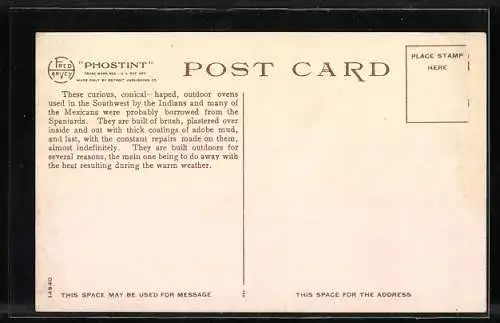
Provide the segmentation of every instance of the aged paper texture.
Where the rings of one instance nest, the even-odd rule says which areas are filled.
[[[204,312],[485,312],[487,307],[487,265],[486,155],[487,122],[486,35],[479,33],[38,33],[36,37],[36,306],[38,311]]]

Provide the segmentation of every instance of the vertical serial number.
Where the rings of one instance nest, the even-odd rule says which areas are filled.
[[[53,279],[50,275],[47,279],[47,292],[48,298],[52,298],[53,296]]]

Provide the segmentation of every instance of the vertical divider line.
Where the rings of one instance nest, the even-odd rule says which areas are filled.
[[[242,140],[243,138],[242,147],[242,282],[244,286],[245,284],[246,273],[245,270],[246,261],[245,256],[245,224],[245,96],[243,91],[242,93]]]

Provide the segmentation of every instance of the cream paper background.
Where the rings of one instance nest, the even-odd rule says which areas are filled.
[[[36,44],[36,306],[38,311],[281,312],[485,312],[487,304],[486,223],[486,35],[478,33],[37,33]],[[245,94],[245,286],[242,282],[242,214],[243,178],[241,162],[215,164],[210,170],[47,170],[47,100],[60,97],[60,90],[141,90],[149,88],[166,90],[234,90]],[[437,81],[421,70],[413,69],[408,86],[424,84],[442,88],[442,109],[460,109],[454,98],[468,96],[471,108],[456,115],[467,118],[468,123],[405,124],[406,94],[406,45],[464,44],[470,61],[470,72],[452,72]],[[80,75],[78,60],[150,60],[155,63],[147,70],[159,80],[153,84],[83,84],[74,81]],[[209,78],[203,71],[184,78],[184,61],[213,62],[264,61],[275,62],[269,77],[259,78],[255,71],[246,77]],[[59,292],[172,292],[176,291],[212,291],[212,299],[104,299],[60,298]],[[364,83],[343,76],[343,61],[386,61],[392,69],[386,77],[370,78]],[[410,291],[411,298],[297,298],[295,292],[311,292]],[[76,77],[66,84],[56,84],[47,76],[47,65],[55,56],[66,56],[76,64]],[[290,68],[297,61],[310,61],[315,74],[326,60],[336,66],[337,77],[295,77]],[[425,105],[429,98],[411,87],[411,109]],[[53,276],[54,298],[47,298],[47,279]],[[454,82],[466,92],[456,92]]]

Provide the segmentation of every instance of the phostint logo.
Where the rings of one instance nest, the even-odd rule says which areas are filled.
[[[154,61],[138,60],[77,60],[79,74],[76,78],[76,82],[108,83],[113,82],[117,83],[124,82],[156,82],[156,78],[150,75],[151,71],[147,68],[152,65]]]
[[[48,66],[48,72],[49,76],[54,82],[59,83],[65,83],[72,79],[75,73],[75,66],[73,62],[66,57],[58,56],[51,60]]]
[[[144,69],[148,64],[152,64],[152,61],[86,61],[84,62],[80,61],[79,63],[84,65],[84,69],[101,69],[105,70],[112,69]]]

